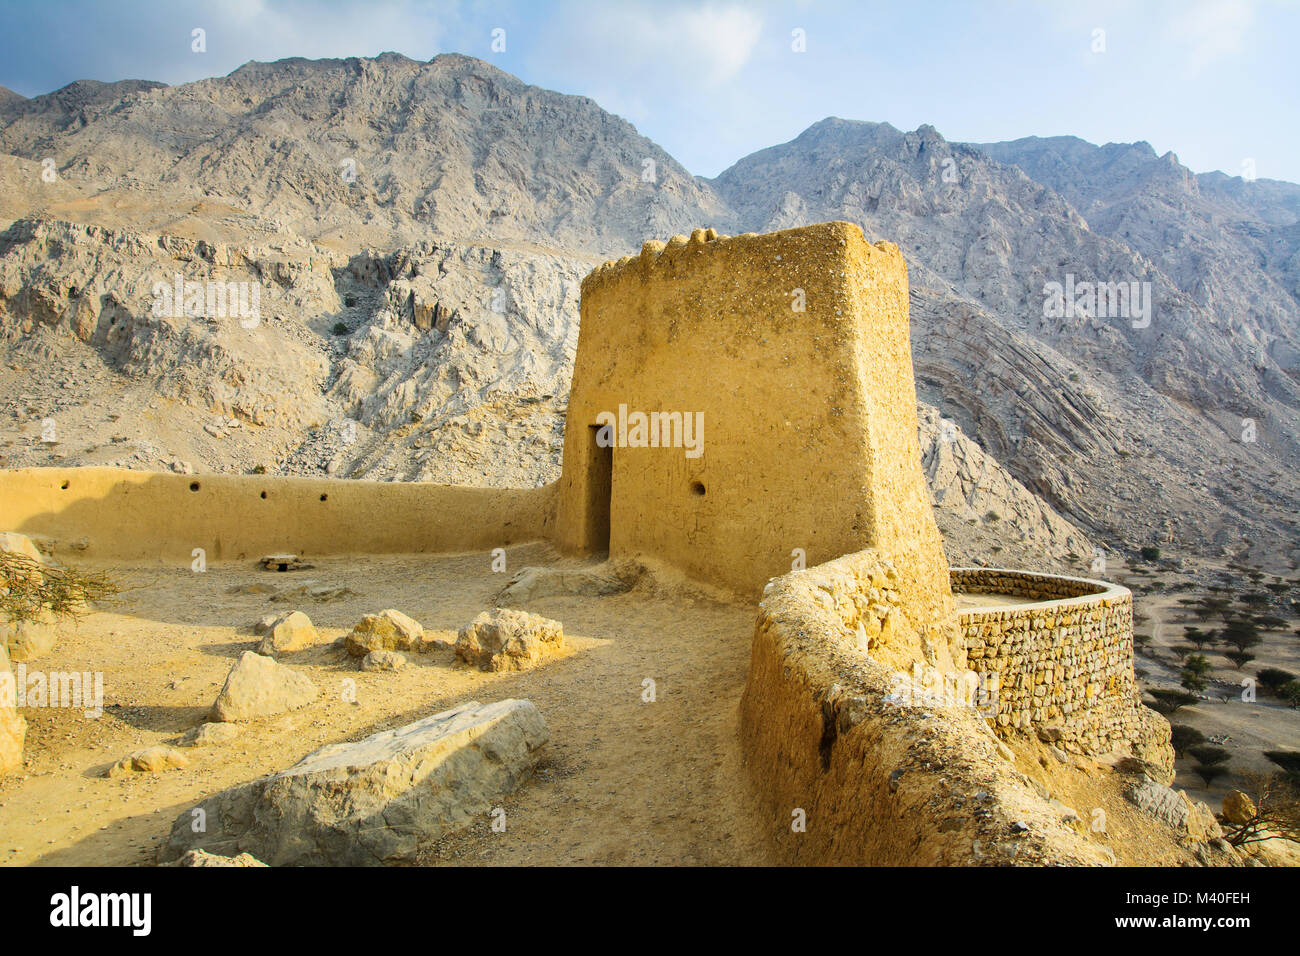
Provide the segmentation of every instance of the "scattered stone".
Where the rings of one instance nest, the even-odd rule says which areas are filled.
[[[210,746],[227,742],[239,736],[242,729],[237,725],[229,723],[208,722],[188,732],[181,740],[181,745],[196,748]]]
[[[161,863],[176,859],[192,848],[227,856],[245,851],[273,866],[298,865],[375,865],[412,860],[421,846],[467,826],[530,777],[549,734],[544,721],[530,700],[506,700],[484,706],[475,701],[360,741],[323,747],[287,770],[209,797],[199,805],[206,812],[207,832],[194,833],[190,808],[180,814],[159,854]]]
[[[516,572],[497,597],[496,603],[501,606],[519,606],[544,597],[560,595],[593,596],[605,596],[625,592],[635,585],[645,573],[645,567],[635,562],[621,562],[602,570],[584,569],[561,569],[528,566]]]
[[[152,746],[124,757],[106,771],[105,776],[113,778],[136,772],[153,773],[163,772],[170,769],[182,768],[188,765],[188,759],[179,751],[173,748],[164,746]]]
[[[320,637],[308,616],[300,611],[292,611],[277,618],[270,627],[259,648],[258,653],[265,656],[274,656],[280,653],[300,651],[319,643]]]
[[[226,589],[227,593],[239,595],[259,595],[266,594],[275,595],[278,591],[277,587],[268,583],[245,583],[241,584],[232,585]]]
[[[497,608],[480,614],[470,623],[461,628],[455,648],[457,658],[489,671],[521,670],[536,665],[545,654],[553,653],[563,647],[564,639],[561,623],[531,613],[509,609]]]
[[[386,671],[398,671],[407,665],[407,658],[399,652],[384,650],[376,650],[366,655],[362,662],[362,669],[369,672]]]
[[[1227,792],[1223,798],[1221,807],[1223,816],[1229,823],[1239,825],[1247,823],[1254,818],[1257,813],[1257,809],[1251,797],[1242,791],[1233,789]]]
[[[283,572],[302,569],[302,565],[298,555],[292,554],[270,554],[261,558],[260,562],[264,570]]]
[[[313,582],[304,582],[297,587],[284,590],[273,595],[270,600],[277,603],[310,600],[320,603],[332,602],[356,596],[355,592],[345,586],[328,586],[318,585]]]
[[[388,609],[376,614],[366,615],[347,636],[346,647],[352,656],[363,657],[372,651],[379,650],[420,651],[423,643],[423,627],[416,621],[396,610]]]
[[[164,866],[177,867],[264,867],[268,866],[249,854],[243,853],[233,857],[227,857],[209,853],[202,850],[190,850],[178,859],[170,863],[160,864]]]
[[[309,679],[270,658],[247,651],[232,668],[213,706],[212,719],[218,722],[238,721],[273,715],[307,706],[318,698],[319,690]]]

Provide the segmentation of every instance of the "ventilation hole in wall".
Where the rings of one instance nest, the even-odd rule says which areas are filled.
[[[326,494],[321,494],[319,499],[322,503],[323,502],[327,501],[328,495]]]
[[[260,494],[260,498],[264,500],[268,498],[268,495],[266,491],[262,491]]]
[[[691,491],[694,496],[704,496],[706,493],[706,489],[703,483],[696,481],[691,484]]]
[[[62,490],[68,490],[70,483],[68,480],[64,480],[60,486]]]
[[[189,489],[193,492],[198,492],[201,486],[199,482],[195,481],[189,485]]]

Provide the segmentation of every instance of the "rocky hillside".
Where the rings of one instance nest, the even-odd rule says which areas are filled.
[[[949,144],[928,126],[907,134],[882,125],[826,119],[790,143],[751,155],[712,182],[692,177],[661,149],[588,99],[539,90],[471,57],[447,55],[422,64],[389,53],[374,59],[250,63],[228,76],[172,88],[148,82],[80,83],[36,99],[0,98],[0,295],[0,464],[118,463],[129,467],[271,472],[520,485],[556,478],[577,327],[578,281],[597,262],[697,226],[751,232],[843,218],[901,246],[911,266],[913,333],[926,467],[954,558],[1085,564],[1095,545],[1126,552],[1159,541],[1196,553],[1281,552],[1294,541],[1298,186],[1187,175],[1191,198],[1174,203],[1176,162],[1073,143],[1054,149]],[[1043,286],[1069,273],[1084,279],[1151,282],[1150,327],[1093,315],[1045,318]],[[154,287],[180,273],[187,281],[244,282],[262,295],[257,323],[156,314]],[[1258,440],[1242,442],[1243,418],[1255,420]]]
[[[828,219],[858,221],[871,238],[891,238],[908,254],[913,288],[914,347],[921,395],[961,424],[1030,488],[1111,548],[1130,551],[1145,544],[1174,544],[1205,557],[1253,550],[1263,559],[1294,547],[1297,443],[1300,426],[1300,309],[1287,253],[1278,251],[1271,269],[1233,233],[1249,233],[1250,204],[1238,198],[1232,225],[1220,206],[1197,199],[1197,180],[1170,156],[1135,166],[1132,147],[1058,151],[949,144],[930,126],[906,134],[887,125],[827,119],[791,141],[744,158],[713,183],[750,229],[769,229]],[[1045,287],[1071,281],[1149,283],[1151,308],[1146,317],[1085,312],[1054,316],[1045,306]],[[1294,234],[1295,215],[1279,202],[1271,231]]]

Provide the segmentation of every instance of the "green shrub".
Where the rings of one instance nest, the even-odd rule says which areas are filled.
[[[1224,656],[1232,662],[1239,671],[1251,661],[1255,659],[1255,655],[1245,651],[1233,650],[1226,653]]]
[[[1189,725],[1176,724],[1171,726],[1171,742],[1176,754],[1181,757],[1185,755],[1188,748],[1205,742],[1204,734]]]
[[[1278,689],[1278,695],[1284,700],[1293,708],[1300,708],[1300,680],[1290,680]]]
[[[1257,671],[1256,676],[1259,684],[1271,693],[1277,694],[1282,686],[1296,679],[1296,675],[1283,669],[1267,667]]]
[[[1166,717],[1172,714],[1182,707],[1197,703],[1200,698],[1183,690],[1163,689],[1157,689],[1149,692],[1153,699],[1152,708]]]

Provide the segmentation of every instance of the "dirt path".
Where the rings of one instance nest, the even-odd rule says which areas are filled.
[[[487,554],[320,559],[314,570],[282,575],[241,567],[115,569],[135,586],[115,609],[94,613],[64,635],[54,653],[28,666],[46,671],[102,671],[105,712],[97,720],[69,708],[29,708],[27,772],[0,779],[0,864],[148,865],[177,815],[214,791],[284,768],[325,743],[365,736],[471,699],[532,698],[548,722],[552,737],[534,781],[504,801],[506,831],[493,833],[489,818],[429,849],[426,863],[757,864],[775,862],[741,767],[737,741],[737,706],[748,661],[754,610],[661,578],[626,594],[602,598],[554,597],[539,600],[526,608],[564,622],[570,653],[523,674],[485,674],[456,663],[449,648],[414,657],[402,673],[364,673],[340,651],[325,645],[284,659],[323,688],[321,702],[303,711],[250,724],[230,745],[186,751],[190,766],[160,774],[106,780],[101,772],[128,751],[173,740],[202,721],[235,657],[258,644],[248,627],[263,614],[297,608],[307,613],[327,640],[345,633],[362,614],[392,606],[447,636],[488,606],[508,575],[491,573]],[[289,589],[305,580],[348,587],[357,594],[329,603],[271,601],[264,588]],[[511,570],[530,564],[567,564],[542,545],[510,549]],[[356,703],[342,693],[355,680]],[[653,680],[654,702],[642,699]]]

